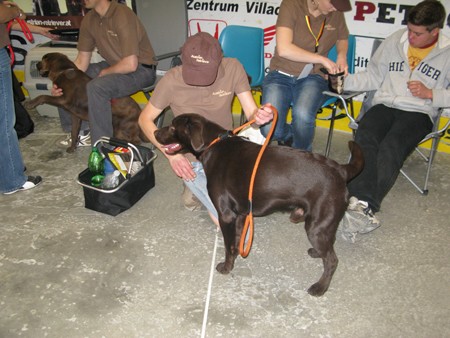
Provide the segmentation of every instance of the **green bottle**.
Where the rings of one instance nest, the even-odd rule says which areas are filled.
[[[103,173],[103,157],[96,146],[93,146],[88,161],[88,167],[90,171],[93,175],[102,175]]]

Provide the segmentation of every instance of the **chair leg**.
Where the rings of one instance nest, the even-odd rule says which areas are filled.
[[[334,128],[335,119],[337,108],[337,102],[333,104],[332,113],[331,117],[329,130],[327,140],[325,152],[325,157],[328,157],[330,152],[332,139]]]
[[[432,142],[432,144],[430,152],[430,156],[429,156],[427,169],[424,186],[423,190],[425,195],[428,194],[428,183],[431,172],[432,165],[436,154],[439,141],[439,138],[437,137],[433,137]]]
[[[402,168],[400,172],[418,191],[423,195],[427,195],[429,191],[428,190],[428,185],[429,179],[431,172],[432,166],[436,153],[439,140],[439,137],[432,137],[432,143],[429,155],[427,158],[419,149],[418,151],[420,155],[420,156],[424,158],[427,164],[427,167],[424,181],[423,188],[418,185]]]

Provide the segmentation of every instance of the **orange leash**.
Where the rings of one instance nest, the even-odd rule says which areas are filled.
[[[249,192],[248,196],[250,209],[249,213],[246,218],[245,224],[241,234],[239,248],[240,255],[244,258],[248,257],[252,244],[253,240],[254,226],[252,208],[252,202],[254,182],[259,165],[260,161],[265,150],[270,142],[271,137],[275,129],[278,116],[278,112],[275,107],[271,106],[273,113],[273,118],[271,128],[266,138],[264,143],[261,148],[254,165],[249,188]],[[255,122],[255,118],[254,120],[249,121],[241,126],[233,130],[232,134],[236,135],[241,130]],[[221,135],[215,139],[209,144],[208,148],[223,139],[224,136]],[[248,232],[249,235],[246,248],[245,246],[245,240]],[[230,134],[228,132],[225,136]]]
[[[276,126],[277,118],[278,113],[276,108],[272,106],[273,118],[271,128],[260,150],[254,166],[251,178],[248,197],[250,209],[249,213],[246,218],[245,222],[244,227],[241,234],[239,248],[239,252],[242,257],[245,258],[247,257],[250,251],[253,241],[254,225],[252,209],[253,207],[252,203],[253,191],[254,183],[256,175],[262,156],[270,141],[272,135]],[[247,236],[248,233],[248,240],[246,245],[245,240]]]

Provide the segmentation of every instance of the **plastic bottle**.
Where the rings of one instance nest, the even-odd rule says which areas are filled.
[[[108,173],[104,178],[101,187],[107,189],[111,189],[117,187],[119,184],[119,178],[120,174],[119,170],[113,170],[115,171]]]
[[[103,164],[103,157],[96,146],[93,146],[88,161],[88,167],[90,171],[93,175],[99,175],[103,174],[103,169],[104,171]]]

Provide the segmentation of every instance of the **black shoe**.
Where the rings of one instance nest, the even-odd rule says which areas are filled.
[[[23,186],[18,189],[9,192],[3,193],[6,195],[12,194],[16,192],[21,191],[28,190],[33,188],[40,184],[42,181],[42,177],[40,176],[28,176],[27,180],[23,185]]]

